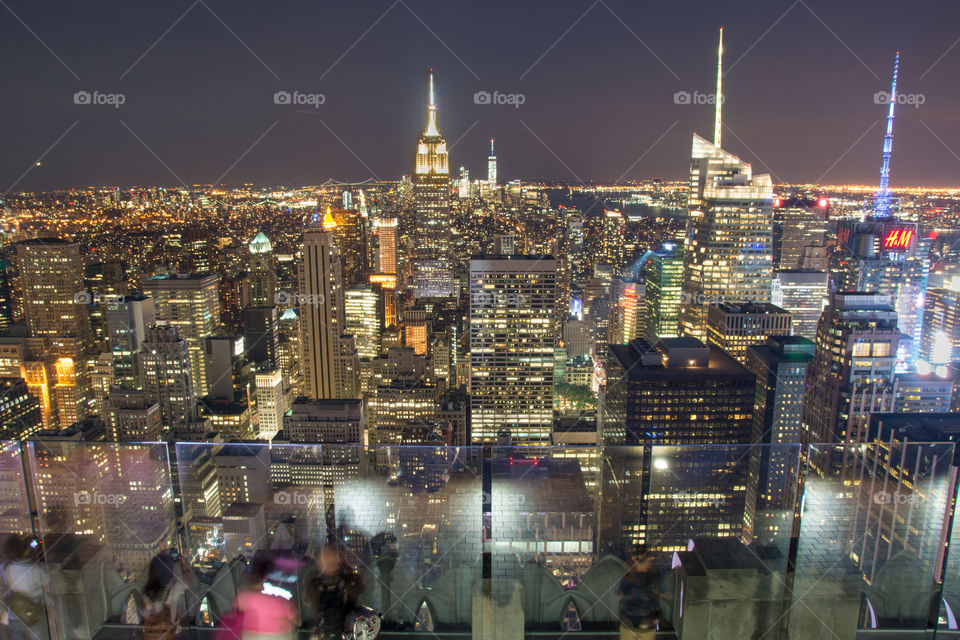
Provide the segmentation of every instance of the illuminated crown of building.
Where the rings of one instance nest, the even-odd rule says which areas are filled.
[[[249,250],[251,254],[261,254],[270,253],[272,250],[272,245],[268,237],[261,231],[253,238],[249,244]]]
[[[415,167],[418,174],[440,174],[445,175],[449,174],[448,155],[445,141],[440,134],[437,123],[437,110],[434,95],[433,68],[429,70],[427,114],[427,125],[418,142]]]
[[[322,222],[322,227],[324,231],[333,231],[337,226],[334,218],[332,214],[332,209],[329,205],[326,209],[325,215]]]

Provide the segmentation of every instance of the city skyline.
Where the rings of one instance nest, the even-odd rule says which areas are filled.
[[[0,190],[0,536],[1,634],[47,640],[152,636],[203,638],[262,623],[248,608],[285,603],[288,638],[319,630],[318,637],[508,638],[622,637],[697,640],[906,637],[960,632],[960,524],[954,516],[960,476],[960,188],[905,186],[956,183],[960,125],[943,106],[960,97],[950,75],[960,54],[947,12],[880,3],[867,12],[814,0],[775,5],[645,7],[618,0],[544,7],[404,0],[274,7],[216,0],[135,9],[109,3],[42,14],[21,0],[0,0],[0,50],[19,63],[10,70]],[[28,594],[5,578],[13,568],[35,585]],[[102,186],[49,190],[56,181]]]
[[[146,13],[69,11],[51,19],[18,2],[6,7],[19,19],[7,21],[6,53],[22,62],[10,78],[31,90],[14,90],[3,108],[11,152],[0,163],[4,191],[63,189],[86,185],[319,184],[327,180],[395,179],[410,173],[410,124],[422,118],[424,70],[436,68],[438,109],[451,149],[451,166],[484,176],[490,138],[496,139],[501,181],[548,179],[571,183],[683,177],[688,135],[711,129],[712,58],[717,28],[726,27],[724,79],[725,147],[780,183],[810,182],[875,184],[879,173],[885,108],[874,96],[888,89],[895,51],[901,51],[900,93],[915,102],[900,104],[890,186],[953,186],[960,134],[946,107],[956,102],[949,79],[960,55],[942,12],[931,9],[892,13],[892,3],[868,12],[804,2],[756,9],[734,19],[706,6],[681,20],[675,7],[650,15],[626,4],[597,2],[550,12],[513,8],[516,20],[500,27],[490,16],[497,8],[475,14],[481,28],[467,28],[443,5],[395,3],[324,7],[320,17],[348,25],[334,34],[323,34],[297,49],[297,23],[316,16],[314,8],[278,12],[261,24],[247,5],[189,4]],[[126,18],[125,29],[114,29],[107,52],[76,38],[78,32],[90,37]],[[74,94],[84,92],[105,104],[74,104]],[[288,92],[291,104],[275,104],[277,92]],[[596,37],[599,46],[579,46]]]

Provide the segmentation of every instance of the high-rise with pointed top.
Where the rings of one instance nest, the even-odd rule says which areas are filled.
[[[708,305],[722,302],[741,303],[770,303],[772,272],[772,182],[769,174],[753,175],[751,165],[721,148],[722,64],[723,41],[721,29],[719,48],[713,143],[697,135],[693,135],[683,280],[679,326],[681,335],[705,339]]]
[[[884,139],[881,171],[880,184],[877,194],[875,212],[878,217],[886,217],[892,214],[895,204],[889,188],[890,166],[893,144],[893,128],[897,98],[897,84],[900,56],[900,51],[896,52],[889,101],[886,132]]]
[[[451,236],[449,164],[446,142],[439,132],[437,121],[437,108],[434,95],[434,77],[432,67],[429,71],[429,91],[427,109],[427,125],[418,140],[413,181],[413,190],[416,210],[414,259],[413,264],[414,293],[416,297],[447,297],[455,294],[453,271],[453,254]]]
[[[497,158],[494,149],[494,139],[490,139],[490,153],[488,157],[487,166],[488,166],[487,179],[491,187],[497,185],[498,178],[497,173]]]

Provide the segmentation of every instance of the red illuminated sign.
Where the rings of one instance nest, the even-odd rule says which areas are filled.
[[[842,228],[838,231],[838,241],[843,245],[848,245],[850,240],[850,227],[846,227]]]
[[[914,230],[910,229],[893,229],[888,231],[883,241],[883,248],[893,250],[903,250],[908,249],[914,235]]]

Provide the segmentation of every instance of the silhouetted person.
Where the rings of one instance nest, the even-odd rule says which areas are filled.
[[[620,630],[620,640],[654,640],[661,611],[659,599],[659,576],[653,567],[652,558],[645,545],[636,545],[630,563],[618,589],[620,601],[619,614],[621,623]]]
[[[47,622],[45,609],[43,603],[43,570],[35,547],[38,543],[34,539],[12,534],[5,542],[5,561],[0,567],[0,579],[3,585],[3,595],[2,600],[6,608],[5,618],[12,640],[41,640],[47,637]]]
[[[269,581],[269,577],[274,570],[274,563],[270,560],[262,560],[255,569],[255,582],[252,588],[239,592],[236,601],[236,611],[239,617],[240,640],[295,640],[300,622],[299,614],[290,592],[284,588]]]
[[[321,551],[317,563],[318,574],[309,584],[308,599],[316,606],[318,630],[321,640],[340,640],[347,614],[355,608],[357,599],[363,589],[362,580],[359,575],[346,561],[344,554],[335,548],[328,546]]]
[[[144,604],[141,615],[144,632],[144,640],[174,640],[177,636],[179,627],[185,612],[186,588],[177,552],[166,550],[154,556],[149,566],[147,580],[143,590]]]

